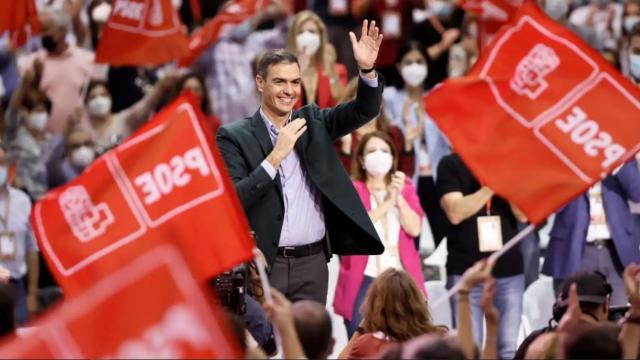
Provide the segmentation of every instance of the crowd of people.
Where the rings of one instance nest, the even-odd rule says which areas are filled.
[[[9,332],[63,297],[40,254],[29,221],[32,205],[53,188],[69,183],[101,155],[119,145],[163,107],[187,90],[195,95],[224,160],[267,267],[273,299],[265,298],[255,267],[248,266],[246,305],[228,316],[248,357],[273,356],[279,350],[283,357],[322,358],[339,353],[340,358],[637,358],[640,344],[640,234],[640,156],[627,162],[557,212],[543,256],[537,231],[495,261],[486,259],[528,224],[524,212],[479,182],[423,107],[423,98],[432,88],[448,78],[464,76],[480,55],[479,18],[454,0],[270,0],[250,18],[226,32],[186,70],[172,63],[156,67],[95,64],[95,52],[114,2],[110,0],[38,0],[41,32],[16,49],[7,33],[0,37],[0,283],[0,331]],[[640,0],[539,0],[539,4],[548,16],[572,30],[632,82],[640,87]],[[453,328],[434,323],[427,303],[434,301],[426,291],[420,240],[425,228],[436,245],[446,240],[446,284],[457,290],[450,300]],[[524,291],[540,273],[552,276],[556,299],[549,327],[535,331],[519,344]],[[341,317],[350,340],[344,349],[336,349],[327,306],[329,259],[338,254],[340,265],[332,308]],[[190,1],[173,1],[187,32],[196,30],[226,5],[223,1],[200,0],[202,19],[195,20]],[[624,319],[611,321],[611,307],[624,309]]]

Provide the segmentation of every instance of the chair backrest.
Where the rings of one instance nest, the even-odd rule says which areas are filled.
[[[425,286],[429,299],[428,304],[430,313],[433,319],[433,323],[437,325],[444,325],[451,329],[452,329],[452,312],[449,300],[444,302],[443,302],[435,308],[431,305],[447,293],[444,281],[437,280],[439,281],[426,281]]]
[[[552,309],[555,298],[553,287],[553,279],[547,276],[541,275],[539,279],[532,283],[526,290],[524,294],[523,305],[523,313],[529,328],[525,336],[530,332],[547,326],[549,320],[552,316]]]

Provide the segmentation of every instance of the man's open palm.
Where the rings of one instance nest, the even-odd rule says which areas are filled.
[[[369,24],[368,20],[364,20],[362,26],[362,35],[359,41],[353,32],[349,33],[353,49],[354,57],[360,69],[368,69],[373,68],[378,55],[383,36],[380,32],[378,27],[375,26],[375,21],[373,21]]]

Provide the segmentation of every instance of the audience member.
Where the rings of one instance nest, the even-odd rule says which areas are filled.
[[[429,68],[425,46],[416,41],[409,41],[401,46],[396,57],[396,70],[401,75],[398,87],[387,86],[383,94],[385,109],[392,124],[400,128],[403,132],[405,141],[400,151],[415,154],[415,170],[412,177],[417,187],[421,205],[425,212],[436,244],[445,236],[445,232],[448,225],[442,209],[439,204],[435,186],[435,171],[441,158],[451,152],[449,144],[431,118],[427,115],[422,104],[426,93],[424,87]]]
[[[462,274],[478,260],[488,257],[491,253],[499,250],[517,234],[517,217],[521,220],[526,220],[521,212],[502,198],[494,195],[492,190],[481,185],[457,154],[450,154],[441,160],[438,167],[437,189],[440,195],[440,203],[451,224],[447,234],[447,287],[451,289],[460,279]],[[493,274],[496,279],[496,303],[501,314],[499,333],[499,358],[512,358],[517,346],[517,335],[521,319],[523,302],[524,280],[521,251],[515,246],[498,259]],[[482,318],[483,314],[480,304],[482,290],[480,285],[470,289],[471,310],[473,318],[473,332],[477,345],[483,344]],[[456,309],[457,295],[452,297],[452,308]]]
[[[37,290],[39,273],[38,248],[31,229],[30,217],[31,213],[31,201],[26,194],[7,183],[8,168],[9,164],[4,149],[0,147],[0,220],[3,230],[0,234],[0,266],[8,270],[11,277],[9,283],[17,294],[15,310],[15,318],[17,323],[21,325],[26,323],[29,318],[29,313],[34,314],[37,310]]]
[[[82,91],[90,79],[99,77],[93,61],[94,53],[67,43],[66,35],[71,25],[70,15],[63,10],[52,7],[45,7],[40,14],[40,22],[42,26],[42,45],[43,49],[26,57],[22,62],[21,69],[22,74],[32,67],[36,60],[42,61],[43,66],[40,87],[52,101],[51,115],[47,125],[47,130],[55,134],[62,133],[67,118],[77,107],[81,105]]]
[[[88,166],[95,160],[97,153],[96,146],[91,133],[85,126],[74,126],[67,133],[65,138],[61,144],[55,148],[50,158],[47,163],[48,184],[50,189],[63,185],[74,179]]]
[[[611,305],[625,305],[627,300],[622,277],[623,268],[633,262],[640,262],[640,251],[636,243],[640,236],[640,227],[633,225],[637,220],[637,215],[630,213],[629,201],[640,201],[640,172],[636,161],[631,160],[612,174],[596,184],[577,198],[563,207],[556,215],[544,261],[542,272],[554,278],[554,287],[557,293],[565,278],[579,270],[600,272],[606,276],[613,289]]]
[[[409,274],[404,271],[391,268],[386,270],[375,279],[368,290],[363,304],[361,308],[362,316],[362,321],[347,345],[340,354],[340,359],[372,358],[394,344],[403,342],[418,336],[431,333],[443,336],[449,331],[445,326],[434,325],[426,302],[423,295]]]
[[[413,174],[414,170],[414,156],[413,152],[407,152],[403,151],[404,137],[401,130],[397,126],[390,124],[383,101],[379,115],[351,133],[344,136],[335,142],[335,146],[340,156],[341,161],[348,172],[351,172],[353,155],[357,148],[360,142],[360,138],[367,134],[375,131],[379,131],[388,135],[392,140],[394,146],[398,153],[398,169],[406,174]],[[341,103],[352,101],[356,96],[359,80],[355,78],[348,82]]]
[[[299,61],[302,83],[302,92],[295,106],[297,108],[310,103],[315,103],[321,108],[334,107],[342,95],[343,89],[347,82],[347,75],[345,66],[336,62],[335,50],[328,41],[325,25],[316,13],[306,10],[296,14],[293,18],[288,37],[287,49],[297,55]]]
[[[409,359],[424,360],[439,359],[462,360],[467,359],[455,337],[448,336],[444,337],[432,334],[426,334],[413,339],[404,344],[396,359]]]
[[[332,352],[335,342],[332,332],[332,325],[330,315],[322,304],[308,300],[303,300],[292,304],[292,312],[294,320],[295,328],[305,354],[308,359],[328,359]]]
[[[52,107],[52,103],[44,92],[38,89],[37,83],[42,72],[42,63],[36,61],[34,68],[26,71],[18,88],[13,95],[5,116],[6,125],[5,132],[5,141],[9,145],[7,157],[17,165],[16,176],[12,184],[25,191],[32,199],[37,200],[48,191],[46,164],[53,150],[55,139],[46,129]]]
[[[413,238],[419,236],[421,230],[422,214],[415,188],[402,172],[397,171],[398,156],[391,140],[386,134],[379,132],[371,132],[362,138],[354,155],[352,175],[354,185],[385,248],[383,254],[364,256],[340,256],[340,272],[337,282],[334,303],[335,312],[343,317],[349,339],[353,336],[362,320],[360,309],[368,289],[376,278],[389,268],[400,270],[406,269],[425,298],[426,293],[420,258],[413,243]]]

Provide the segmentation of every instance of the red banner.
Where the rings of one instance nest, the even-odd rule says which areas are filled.
[[[203,281],[252,257],[253,242],[242,210],[217,149],[210,134],[203,132],[203,118],[194,98],[181,97],[157,115],[125,142],[98,159],[72,182],[49,193],[34,206],[32,223],[40,248],[48,262],[53,273],[67,296],[74,296],[100,278],[111,273],[159,242],[172,242],[180,248],[198,280]]]
[[[23,0],[19,1],[9,0],[0,0],[0,35],[6,31],[9,31],[10,44],[14,49],[25,44],[28,38],[40,32],[41,28],[38,18],[37,8],[34,0]]]
[[[520,207],[533,223],[539,223],[565,203],[584,191],[640,149],[640,90],[624,78],[597,53],[570,31],[547,17],[537,5],[527,1],[511,22],[503,28],[482,55],[467,77],[449,80],[425,97],[425,108],[450,140],[454,147],[481,182]]]
[[[232,0],[212,19],[208,21],[205,25],[192,33],[189,40],[189,50],[188,54],[180,59],[179,65],[183,67],[188,67],[201,55],[203,51],[214,43],[228,28],[236,25],[246,20],[252,16],[261,8],[266,5],[267,1],[263,0]]]
[[[189,52],[188,43],[183,26],[170,0],[115,0],[110,17],[103,30],[96,53],[96,62],[117,65],[160,65],[181,58]]]
[[[116,270],[76,298],[69,300],[34,324],[35,330],[24,338],[12,338],[0,348],[0,358],[175,358],[238,358],[239,351],[225,322],[223,313],[214,309],[210,300],[194,279],[179,251],[171,245],[159,245],[127,265]]]

